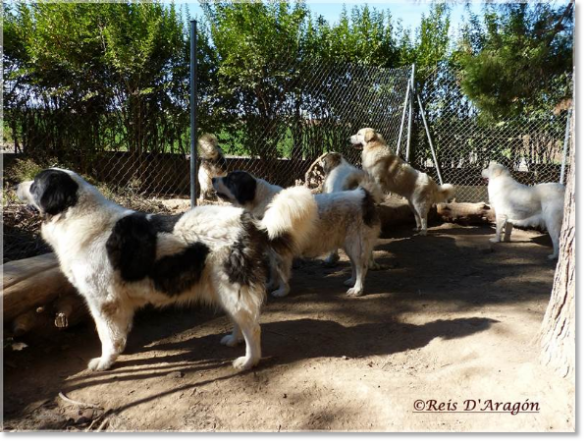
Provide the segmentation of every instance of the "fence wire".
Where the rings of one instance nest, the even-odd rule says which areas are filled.
[[[462,91],[456,73],[448,68],[440,68],[427,78],[421,95],[443,181],[456,186],[456,197],[457,201],[474,202],[488,201],[487,188],[481,177],[481,171],[493,160],[507,166],[519,182],[529,185],[547,182],[560,182],[563,148],[570,101],[562,102],[558,108],[547,111],[529,111],[515,115],[504,116],[497,120],[483,119],[480,112]],[[438,181],[438,176],[421,119],[419,114],[415,120],[414,148],[415,154],[411,156],[413,166],[428,173]],[[571,79],[567,78],[565,87],[572,88]]]
[[[77,171],[99,187],[105,195],[128,207],[151,212],[172,212],[173,208],[164,203],[177,198],[188,199],[190,186],[189,161],[189,86],[184,75],[174,78],[170,73],[165,84],[134,95],[120,90],[79,91],[71,81],[57,79],[52,85],[36,82],[34,76],[19,77],[9,70],[4,76],[4,155],[5,171],[3,203],[5,261],[31,256],[49,250],[38,236],[38,223],[16,203],[9,187],[48,166],[61,166]],[[245,170],[280,186],[289,186],[304,179],[309,167],[323,153],[333,151],[342,152],[350,162],[360,166],[360,152],[350,146],[349,137],[362,127],[372,127],[382,134],[393,152],[397,146],[407,86],[411,73],[411,67],[394,69],[319,61],[303,62],[294,60],[277,62],[255,82],[233,79],[229,82],[217,82],[198,89],[198,134],[214,133],[226,158],[224,171]],[[457,201],[487,201],[488,195],[480,174],[491,159],[508,165],[520,181],[527,184],[559,181],[567,110],[516,115],[486,124],[479,111],[461,90],[457,77],[450,69],[440,68],[424,81],[420,93],[444,182],[455,184]],[[419,109],[414,99],[410,157],[412,165],[438,179]],[[408,136],[405,122],[400,145],[404,156]]]

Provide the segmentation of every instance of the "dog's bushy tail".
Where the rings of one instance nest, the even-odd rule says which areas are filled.
[[[276,195],[268,207],[261,222],[262,226],[267,232],[270,245],[279,253],[295,253],[304,243],[315,227],[318,216],[318,209],[316,201],[309,189],[301,186],[284,189]]]
[[[455,188],[453,185],[449,184],[444,184],[442,185],[437,187],[436,195],[436,199],[435,203],[440,203],[445,202],[452,198],[455,194]]]

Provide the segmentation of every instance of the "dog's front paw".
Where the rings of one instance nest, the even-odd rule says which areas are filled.
[[[236,370],[240,372],[243,371],[248,370],[255,366],[257,362],[256,362],[251,358],[244,356],[245,357],[240,357],[233,361],[233,366]]]
[[[551,254],[546,257],[550,260],[554,260],[558,258],[558,255],[556,254]]]
[[[488,240],[490,241],[488,242],[495,243],[500,243],[500,239],[498,238],[492,238]]]
[[[353,287],[355,285],[356,281],[354,278],[350,278],[350,279],[345,280],[343,284],[347,287]]]
[[[113,361],[110,359],[96,358],[92,358],[94,359],[91,359],[88,365],[88,369],[92,371],[104,371],[110,369],[112,365]]]
[[[230,347],[234,347],[241,343],[244,339],[241,337],[236,337],[232,334],[231,334],[224,336],[221,340],[220,344]]]
[[[279,298],[284,297],[289,293],[289,289],[285,288],[281,288],[272,292],[271,293],[272,296],[275,297]]]
[[[352,297],[359,297],[363,295],[363,290],[361,289],[351,288],[346,292],[347,296]]]

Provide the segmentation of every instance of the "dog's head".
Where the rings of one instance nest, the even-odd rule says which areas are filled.
[[[344,161],[344,157],[340,153],[334,152],[330,152],[321,159],[320,163],[326,175],[328,174],[337,167]]]
[[[20,183],[16,188],[16,193],[19,199],[46,216],[55,216],[63,213],[78,203],[81,188],[80,183],[81,178],[74,173],[63,169],[52,168],[44,170],[35,176],[34,180]]]
[[[201,158],[209,160],[216,160],[224,154],[218,144],[218,141],[216,136],[212,134],[205,134],[200,137],[198,141],[200,156]]]
[[[486,181],[497,178],[497,177],[505,175],[510,175],[508,168],[501,164],[494,162],[490,162],[488,167],[482,171],[482,176]]]
[[[256,178],[247,172],[243,171],[233,171],[224,177],[216,177],[212,178],[212,184],[218,197],[231,203],[243,206],[254,201],[256,196],[257,184]]]
[[[363,149],[368,145],[372,143],[379,143],[384,144],[384,140],[381,134],[377,133],[374,129],[370,128],[364,128],[359,130],[356,134],[350,137],[350,141],[353,146],[358,149]]]

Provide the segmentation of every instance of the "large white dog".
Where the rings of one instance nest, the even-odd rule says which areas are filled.
[[[317,216],[317,205],[309,190],[299,187],[285,190],[274,199],[263,219],[258,220],[242,208],[215,206],[197,207],[183,214],[168,216],[146,214],[127,209],[105,199],[97,189],[73,172],[59,169],[48,169],[38,174],[34,180],[21,183],[16,190],[19,198],[35,207],[43,215],[42,236],[55,250],[63,273],[85,299],[96,324],[102,347],[102,356],[90,361],[89,368],[93,370],[109,369],[125,346],[135,310],[147,304],[158,306],[197,301],[221,306],[232,320],[234,327],[232,334],[223,338],[221,343],[232,347],[245,340],[247,353],[233,362],[237,370],[249,369],[259,362],[261,355],[259,316],[264,297],[267,274],[267,249],[286,250],[304,241]]]
[[[565,189],[563,185],[556,183],[546,183],[530,187],[517,182],[511,175],[510,171],[504,166],[495,162],[491,162],[488,168],[482,171],[482,177],[488,180],[488,189],[490,204],[494,207],[496,218],[496,235],[490,241],[495,243],[500,242],[504,229],[504,241],[509,242],[513,225],[525,227],[537,227],[546,228],[552,240],[553,246],[553,253],[547,257],[553,259],[557,258],[559,250],[559,238],[563,217]]]

